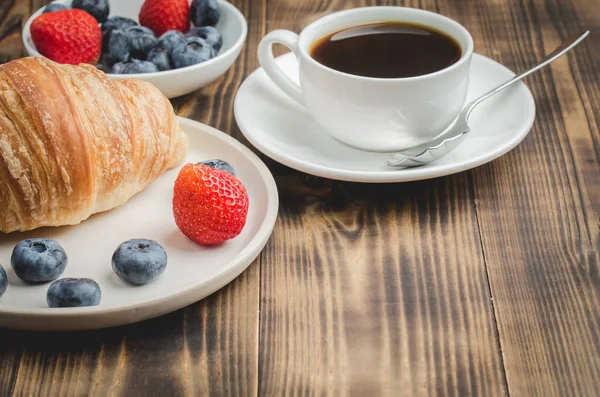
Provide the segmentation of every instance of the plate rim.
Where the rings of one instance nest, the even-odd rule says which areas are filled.
[[[259,255],[270,238],[278,216],[279,204],[279,194],[273,175],[261,159],[247,147],[231,136],[215,128],[193,120],[178,116],[177,118],[181,126],[189,126],[201,130],[217,139],[222,141],[238,150],[256,167],[265,184],[267,203],[267,210],[258,231],[246,245],[224,266],[220,270],[201,282],[190,282],[174,293],[167,296],[149,300],[133,301],[119,307],[104,307],[100,306],[75,308],[20,308],[0,307],[0,326],[12,329],[46,330],[74,330],[97,329],[129,324],[167,314],[180,309],[203,299],[222,288],[237,278]],[[103,316],[122,316],[106,321],[106,325],[97,326],[84,322]],[[142,313],[140,309],[164,307],[167,303],[172,303],[167,310],[162,309],[150,310],[146,313]],[[64,326],[48,326],[48,321],[59,322],[65,320]],[[73,318],[82,319],[81,323],[77,324],[72,323]],[[31,326],[30,321],[39,321],[39,324]],[[130,313],[130,318],[124,321],[122,317],[126,316]],[[25,321],[23,327],[19,327],[19,321]]]
[[[292,156],[281,153],[281,151],[262,143],[251,134],[244,120],[240,117],[241,107],[239,95],[249,83],[250,79],[257,79],[256,75],[264,69],[260,66],[250,74],[242,83],[238,89],[234,101],[234,116],[237,124],[245,138],[257,149],[270,158],[286,166],[302,172],[320,177],[348,182],[371,183],[398,183],[430,179],[450,175],[477,167],[499,158],[513,149],[529,134],[535,120],[536,112],[535,100],[529,88],[521,80],[518,84],[525,88],[524,98],[531,109],[522,129],[502,144],[482,155],[473,158],[462,162],[433,166],[425,168],[393,169],[385,171],[370,171],[348,170],[320,165]],[[503,69],[508,73],[514,76],[514,72],[500,63],[483,55],[473,52],[473,59]],[[276,60],[295,56],[291,53],[287,53],[276,58]]]

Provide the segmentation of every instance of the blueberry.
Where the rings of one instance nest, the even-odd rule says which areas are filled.
[[[169,52],[165,47],[159,45],[150,50],[147,57],[147,61],[152,62],[156,66],[159,71],[169,70],[173,68],[172,67]]]
[[[187,43],[187,39],[185,35],[179,31],[175,30],[170,30],[161,35],[158,41],[158,45],[165,48],[171,53],[173,49],[179,45],[184,45]]]
[[[103,38],[103,51],[106,51],[107,45],[113,30],[118,29],[124,30],[128,27],[133,26],[137,26],[137,22],[129,18],[121,17],[112,17],[108,19],[103,23],[101,27]]]
[[[4,294],[7,288],[7,276],[5,271],[1,265],[0,266],[0,297]]]
[[[45,7],[43,11],[43,13],[53,12],[55,11],[66,10],[70,8],[66,5],[57,3],[51,3]]]
[[[162,274],[165,270],[167,265],[167,255],[163,247],[153,240],[143,239],[132,239],[123,243],[117,248],[112,257],[112,265],[113,269],[119,278],[126,282],[136,285],[141,285],[146,284],[152,281]]]
[[[152,62],[144,61],[136,60],[138,59],[133,59],[129,64],[124,73],[125,74],[151,73],[158,72],[158,68]]]
[[[214,49],[204,40],[200,38],[195,37],[189,38],[185,45],[177,46],[172,53],[172,60],[175,67],[180,68],[204,62],[214,57]]]
[[[156,46],[158,41],[153,32],[148,28],[141,26],[130,26],[125,30],[130,40],[130,53],[133,58],[142,59],[146,59],[147,54],[152,48]]]
[[[219,5],[218,0],[193,0],[191,4],[190,11],[190,18],[192,22],[196,27],[207,26],[212,26],[216,25],[220,18],[220,9]]]
[[[86,278],[64,278],[53,282],[48,289],[47,294],[47,303],[49,307],[54,308],[77,307],[98,306],[101,300],[101,291],[99,285],[93,280]]]
[[[198,37],[203,39],[210,45],[214,48],[215,54],[218,53],[222,46],[222,37],[219,31],[215,28],[211,26],[206,26],[202,27],[195,27],[189,30],[186,36],[191,37]]]
[[[125,70],[130,63],[131,62],[121,62],[113,65],[110,71],[110,73],[115,74],[125,74]]]
[[[112,69],[107,62],[106,62],[103,57],[103,61],[102,59],[101,62],[96,65],[96,68],[106,73],[111,73],[111,69]]]
[[[116,16],[107,19],[102,25],[101,28],[102,32],[105,33],[113,29],[119,28],[124,30],[128,27],[133,26],[138,26],[137,22],[132,19],[124,17]]]
[[[109,5],[108,0],[72,0],[72,7],[83,10],[87,12],[93,16],[99,23],[103,23],[107,20],[109,13]]]
[[[112,30],[110,37],[107,44],[105,52],[103,58],[103,62],[109,65],[113,65],[119,62],[125,62],[129,59],[130,53],[130,40],[128,36],[124,30],[119,28]]]
[[[17,244],[13,250],[11,258],[11,265],[18,277],[24,281],[30,283],[40,283],[54,280],[63,273],[67,264],[67,255],[63,248],[54,240],[40,238],[23,240]]]
[[[148,73],[159,72],[158,68],[152,63],[147,61],[142,61],[134,59],[129,62],[121,62],[114,64],[111,70],[111,73],[116,74],[129,74]]]
[[[222,160],[218,159],[210,159],[212,160],[208,160],[197,163],[199,164],[209,166],[209,167],[222,170],[227,172],[235,176],[236,176],[236,173],[233,167],[228,163]]]

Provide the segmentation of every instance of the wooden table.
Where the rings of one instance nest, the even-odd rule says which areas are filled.
[[[600,73],[600,3],[596,0],[413,0],[393,3],[433,10],[458,20],[473,33],[476,50],[516,70],[526,68],[556,46],[567,34],[589,28],[597,31],[576,51],[526,80],[537,102],[537,117],[532,132],[515,150],[490,164],[452,176],[414,183],[373,185],[342,183],[308,176],[264,159],[278,182],[282,208],[273,235],[260,257],[234,282],[205,300],[167,316],[129,326],[83,333],[41,333],[0,331],[0,395],[176,396],[181,395],[362,395],[600,396]],[[383,2],[288,0],[238,0],[233,2],[249,21],[249,39],[234,68],[209,88],[172,101],[180,115],[207,123],[247,143],[234,122],[232,104],[238,85],[258,66],[255,51],[261,36],[275,28],[298,30],[313,19],[335,10]],[[45,2],[38,0],[0,0],[0,61],[7,61],[23,55],[19,31],[29,14]]]

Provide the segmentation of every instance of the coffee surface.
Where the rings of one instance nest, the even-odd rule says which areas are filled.
[[[377,78],[401,78],[419,76],[439,71],[455,63],[460,59],[462,52],[460,45],[451,37],[446,34],[425,26],[401,22],[383,22],[357,26],[345,29],[326,36],[316,41],[310,48],[310,55],[321,64],[338,71],[354,75]]]

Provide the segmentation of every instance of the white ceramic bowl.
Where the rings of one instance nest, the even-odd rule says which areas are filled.
[[[209,84],[221,76],[230,68],[237,58],[244,44],[247,34],[247,22],[241,12],[231,4],[223,0],[219,0],[221,11],[221,18],[216,27],[223,36],[223,45],[218,55],[209,61],[183,68],[153,73],[121,75],[109,74],[110,78],[117,79],[136,78],[150,83],[157,87],[166,97],[171,98],[187,94]],[[110,6],[110,16],[121,16],[130,18],[137,21],[137,17],[144,0],[109,0]],[[29,56],[42,56],[37,50],[31,38],[30,31],[31,22],[42,13],[43,8],[33,13],[24,26],[22,36],[25,47]],[[57,0],[55,3],[70,4],[72,0]]]

